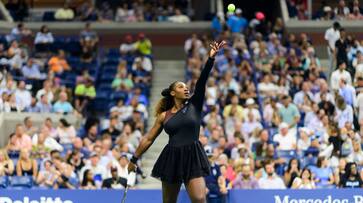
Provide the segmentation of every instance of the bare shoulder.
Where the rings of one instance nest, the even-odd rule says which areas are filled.
[[[156,123],[163,123],[165,119],[166,115],[166,111],[161,113],[157,116],[156,121]]]

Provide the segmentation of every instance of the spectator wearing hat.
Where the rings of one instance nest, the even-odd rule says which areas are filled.
[[[104,166],[99,164],[100,157],[99,156],[96,152],[92,152],[89,158],[89,160],[86,164],[81,170],[79,176],[81,181],[83,181],[84,174],[86,170],[90,170],[93,174],[93,179],[95,182],[99,182],[107,178],[107,170]],[[97,188],[101,187],[99,183],[96,183]]]
[[[273,141],[278,143],[278,149],[281,150],[296,150],[297,144],[297,139],[296,134],[295,134],[291,131],[289,131],[289,126],[288,124],[283,122],[279,126],[279,133],[275,135],[274,134]]]
[[[141,54],[137,57],[136,57],[132,66],[132,70],[136,70],[137,68],[137,63],[141,63],[142,68],[146,71],[149,72],[153,71],[152,70],[152,63],[150,58],[149,57],[145,57],[145,56]]]
[[[126,34],[124,41],[120,46],[120,54],[123,56],[128,56],[134,53],[135,49],[135,46],[134,45],[132,36],[129,33],[127,36]]]
[[[86,80],[82,83],[78,84],[75,89],[75,97],[76,95],[75,102],[75,108],[77,111],[81,113],[85,113],[84,110],[88,103],[92,101],[96,96],[96,91],[93,82],[94,81],[90,78],[86,78]]]
[[[237,8],[235,12],[235,16],[233,13],[227,13],[228,17],[227,23],[226,23],[228,27],[232,33],[242,33],[247,26],[247,21],[246,19],[242,17],[242,10],[239,8]]]
[[[247,118],[249,113],[252,113],[253,117],[255,121],[261,121],[261,117],[260,113],[258,109],[256,109],[256,104],[254,99],[252,98],[248,98],[246,101],[246,107],[248,107],[244,109],[244,118]]]
[[[320,19],[323,20],[333,20],[334,18],[334,13],[332,12],[332,8],[329,6],[324,6],[323,9],[323,13]]]
[[[144,33],[139,33],[138,35],[138,39],[135,43],[134,46],[136,50],[140,53],[144,55],[151,55],[152,53],[152,46],[151,41],[147,38],[146,37]]]

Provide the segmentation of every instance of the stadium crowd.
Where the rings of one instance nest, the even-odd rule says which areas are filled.
[[[363,127],[363,95],[362,44],[351,36],[336,22],[331,29],[339,35],[334,39],[326,33],[327,44],[332,45],[333,55],[336,65],[331,75],[327,73],[329,68],[323,66],[316,54],[313,42],[305,32],[299,35],[284,33],[280,18],[270,25],[256,13],[255,23],[246,23],[240,12],[226,16],[217,16],[213,21],[214,39],[209,39],[207,35],[198,36],[194,33],[185,43],[185,52],[188,57],[186,64],[186,80],[193,89],[207,55],[210,40],[225,40],[229,42],[220,54],[216,56],[215,65],[207,84],[203,118],[200,139],[212,163],[213,174],[206,178],[210,199],[223,197],[230,189],[281,189],[288,188],[303,189],[326,188],[356,188],[363,187],[363,153],[362,149]]]
[[[134,151],[141,137],[145,132],[148,115],[149,91],[151,84],[151,72],[153,67],[151,42],[144,33],[140,33],[136,36],[126,35],[125,42],[121,44],[119,49],[104,50],[98,41],[98,35],[87,22],[79,37],[69,38],[53,35],[46,25],[42,26],[39,32],[33,37],[31,31],[26,28],[24,24],[20,23],[13,29],[9,35],[1,36],[0,51],[0,112],[28,112],[41,114],[52,113],[60,115],[61,119],[55,120],[45,117],[42,125],[35,125],[32,116],[26,117],[23,123],[18,123],[13,132],[9,136],[7,145],[0,152],[0,187],[5,188],[29,187],[36,188],[81,188],[85,189],[108,188],[123,188],[126,183],[128,160]],[[81,120],[81,126],[76,126],[69,122],[69,115],[73,115],[77,119]],[[28,46],[24,41],[25,37],[34,39],[34,46]],[[138,179],[145,176],[139,168],[138,173]],[[135,179],[132,184],[133,186],[139,181]]]
[[[363,20],[363,9],[359,1],[360,0],[338,0],[333,3],[332,1],[321,1],[321,4],[318,10],[312,13],[312,18],[315,20]],[[307,4],[307,0],[286,0],[287,5],[290,18],[295,18],[301,20],[308,20],[309,18]],[[337,2],[337,4],[334,3]]]
[[[80,4],[77,4],[76,1],[65,1],[64,6],[53,11],[51,10],[44,12],[42,20],[45,21],[87,21],[112,22],[110,21],[131,23],[134,22],[152,22],[150,21],[164,22],[168,21],[171,22],[184,23],[190,21],[193,13],[188,9],[188,1],[183,0],[163,1],[158,1],[154,0],[150,1],[141,1],[143,0],[133,1],[128,0],[118,1],[104,0],[102,1],[84,1]],[[27,18],[32,19],[31,12],[29,11],[31,6],[24,0],[15,1],[13,0],[8,0],[5,6],[15,21],[25,21]]]

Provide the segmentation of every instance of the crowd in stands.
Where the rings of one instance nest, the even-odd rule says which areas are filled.
[[[239,14],[230,14],[225,20],[223,16],[217,16],[212,24],[214,31],[214,37],[192,35],[185,43],[185,52],[188,57],[186,63],[186,79],[192,90],[208,55],[206,55],[211,40],[225,40],[229,43],[215,58],[215,64],[207,84],[206,95],[200,139],[211,161],[214,173],[206,179],[210,197],[217,197],[224,194],[230,189],[249,189],[253,188],[272,189],[294,188],[299,189],[328,188],[354,188],[363,187],[363,153],[362,149],[363,129],[363,73],[360,67],[362,63],[362,43],[346,33],[339,25],[340,35],[332,42],[337,63],[332,74],[326,73],[327,67],[323,67],[315,52],[314,43],[307,34],[283,34],[279,18],[272,26],[262,26],[265,30],[258,26],[264,23],[262,18],[255,25],[241,22],[246,22]]]
[[[363,20],[363,9],[359,1],[360,0],[336,0],[337,4],[334,3],[333,5],[331,1],[321,1],[321,5],[317,11],[313,11],[312,15],[312,19],[317,20]],[[308,11],[307,5],[308,6],[307,0],[286,0],[287,5],[290,19],[291,18],[302,20],[308,20],[309,16]]]
[[[71,2],[66,2],[63,7],[59,8],[54,11],[46,11],[43,16],[43,21],[92,21],[109,22],[113,21],[120,22],[152,22],[150,21],[165,22],[167,21],[172,22],[183,23],[191,21],[192,13],[187,9],[188,2],[183,0],[163,1],[155,1],[157,0],[149,1],[130,1],[124,0],[122,1],[83,1],[83,3],[78,5]],[[15,0],[9,0],[5,5],[11,15],[15,21],[21,21],[26,20],[26,17],[30,17],[29,6],[25,0],[13,1]]]
[[[0,188],[30,187],[35,188],[81,188],[85,189],[108,188],[123,188],[126,183],[128,160],[137,146],[147,126],[151,72],[153,68],[152,55],[152,44],[145,34],[140,33],[136,36],[126,35],[125,42],[115,49],[104,49],[98,40],[98,35],[88,22],[78,36],[72,37],[55,36],[45,25],[35,35],[21,23],[6,36],[1,36],[0,51],[0,112],[15,113],[28,112],[37,114],[45,119],[37,126],[31,116],[25,118],[23,123],[18,123],[14,129],[14,133],[10,133],[6,146],[0,150]],[[82,122],[78,127],[69,122],[71,115]],[[134,186],[140,179],[145,176],[139,167],[137,179],[132,182]],[[46,113],[60,114],[60,120],[53,120]],[[25,38],[34,40],[34,46],[27,44]]]

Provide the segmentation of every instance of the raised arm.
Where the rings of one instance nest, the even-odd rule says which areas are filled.
[[[203,103],[205,94],[205,88],[208,78],[210,72],[214,64],[214,58],[215,56],[218,52],[226,43],[227,42],[223,41],[219,43],[215,42],[212,44],[210,44],[211,49],[209,53],[209,57],[202,71],[198,80],[197,79],[195,90],[193,95],[191,99],[191,102],[201,110],[202,108]]]
[[[153,143],[157,137],[161,132],[163,128],[163,122],[165,118],[165,112],[158,116],[153,126],[147,134],[146,136],[142,137],[142,138],[139,145],[136,150],[135,153],[128,166],[128,172],[135,171],[136,167],[136,163],[137,159],[141,157],[141,156]]]

